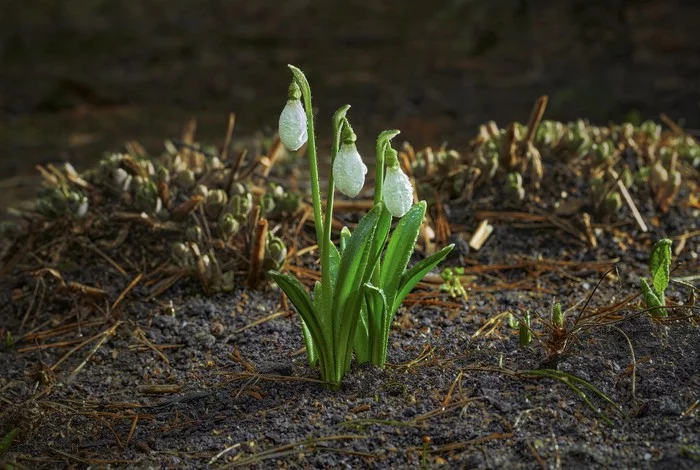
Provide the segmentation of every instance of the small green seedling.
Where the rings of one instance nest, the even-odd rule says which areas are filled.
[[[531,317],[530,312],[526,311],[524,315],[522,320],[519,324],[519,341],[520,347],[525,347],[529,346],[532,342]]]
[[[641,278],[640,283],[641,290],[645,301],[650,310],[651,315],[655,317],[666,317],[667,313],[665,307],[665,291],[669,283],[670,278],[671,252],[672,241],[668,239],[661,239],[654,244],[652,248],[649,264],[650,271],[652,278],[652,285],[650,286],[645,278]]]
[[[515,329],[519,329],[520,325],[519,320],[510,312],[509,311],[507,318],[507,323],[509,328],[515,330]]]
[[[9,332],[9,329],[6,333],[5,342],[5,348],[9,350],[15,343],[15,339],[10,330]]]
[[[553,304],[552,313],[552,319],[551,321],[553,326],[560,329],[564,328],[564,315],[561,308],[561,303],[557,302]]]
[[[446,291],[453,298],[461,298],[467,301],[468,295],[460,279],[460,276],[464,275],[464,268],[458,267],[454,268],[445,268],[441,273],[441,277],[444,282],[440,287],[441,291]]]

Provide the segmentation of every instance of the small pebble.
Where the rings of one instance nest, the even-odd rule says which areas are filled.
[[[225,327],[222,323],[218,321],[213,321],[210,326],[210,333],[216,337],[222,337],[225,331]]]

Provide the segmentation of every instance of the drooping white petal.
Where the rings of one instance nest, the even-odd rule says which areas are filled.
[[[407,175],[398,166],[387,168],[386,174],[383,186],[383,201],[388,211],[395,217],[401,217],[409,210],[413,203],[413,188]]]
[[[288,100],[280,115],[279,122],[279,135],[282,143],[289,151],[297,151],[308,139],[306,115],[300,100]]]
[[[358,195],[363,186],[367,168],[363,162],[358,152],[354,143],[349,144],[343,143],[340,148],[333,164],[333,174],[336,187],[342,193],[350,197],[354,197]]]

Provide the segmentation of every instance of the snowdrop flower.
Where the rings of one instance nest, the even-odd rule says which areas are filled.
[[[363,162],[355,144],[355,136],[347,124],[342,133],[346,134],[346,129],[349,129],[348,134],[344,136],[342,143],[333,164],[333,175],[336,187],[339,191],[347,196],[352,197],[357,196],[363,187],[367,168]]]
[[[300,100],[301,92],[297,84],[293,81],[289,89],[288,100],[279,118],[279,136],[284,147],[290,151],[297,151],[308,139],[306,113]]]
[[[395,217],[400,218],[410,209],[413,203],[413,189],[408,177],[401,169],[397,159],[395,150],[389,149],[387,153],[387,167],[386,174],[383,185],[383,191],[382,198],[386,208]]]

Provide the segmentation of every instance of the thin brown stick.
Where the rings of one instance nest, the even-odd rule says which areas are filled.
[[[620,192],[631,211],[635,220],[640,228],[643,232],[647,232],[648,228],[627,189],[623,183],[620,179],[620,177],[614,169],[610,168],[609,167],[608,171],[612,177],[616,179],[617,181],[618,188]]]
[[[112,335],[121,324],[123,322],[117,322],[111,327],[98,335],[98,337],[101,336],[100,340],[98,342],[92,349],[85,358],[74,370],[67,379],[67,382],[71,382],[77,373],[84,367],[87,362],[101,346],[105,342],[108,337]],[[66,359],[69,355],[66,355],[50,369],[54,370],[60,364],[62,360]],[[71,352],[77,349],[74,348]]]
[[[131,282],[120,294],[116,300],[115,300],[110,309],[112,311],[114,311],[124,298],[141,280],[143,276],[143,273],[139,273]]]
[[[248,285],[251,289],[255,289],[257,286],[261,276],[262,266],[264,259],[268,228],[268,220],[261,217],[257,224],[251,251],[248,281]]]
[[[224,161],[228,158],[228,154],[232,138],[232,136],[235,124],[236,117],[235,113],[231,112],[229,116],[228,125],[225,139],[221,154],[221,160]]]
[[[279,317],[287,315],[287,311],[280,311],[272,314],[259,319],[240,328],[234,331],[232,334],[236,334],[264,323]]]
[[[112,266],[125,278],[129,277],[127,272],[117,263],[93,244],[89,241],[83,244],[96,253],[108,262]]]
[[[531,143],[534,139],[537,128],[538,128],[544,114],[548,101],[548,95],[543,95],[537,99],[534,105],[528,122],[528,126],[527,133],[525,138],[525,142]]]
[[[131,427],[124,446],[128,448],[130,442],[136,429],[137,424],[139,420],[139,415],[138,412],[135,416]]]
[[[275,139],[267,157],[267,161],[265,161],[264,167],[265,167],[262,173],[263,178],[268,178],[271,171],[275,164],[283,153],[283,147],[280,139],[278,135]]]

